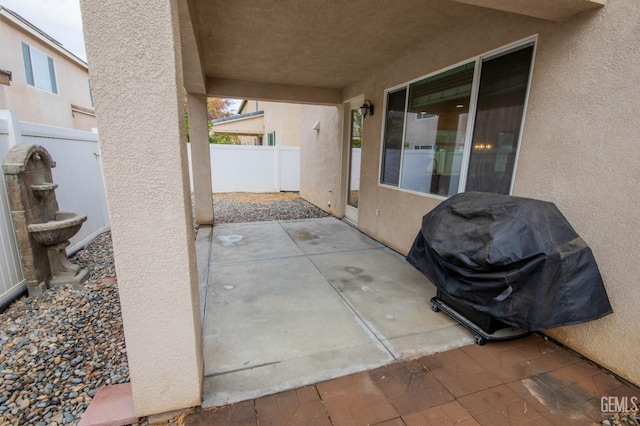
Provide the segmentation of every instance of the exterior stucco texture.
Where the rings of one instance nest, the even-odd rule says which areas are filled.
[[[253,67],[234,82],[221,65],[237,74],[250,60],[232,50],[218,51],[234,44],[202,38],[202,49],[212,46],[204,59],[208,94],[280,101],[332,104],[362,95],[377,107],[376,113],[364,121],[358,221],[361,231],[405,254],[419,229],[422,216],[440,203],[441,199],[378,185],[384,90],[514,42],[537,34],[535,59],[513,194],[554,202],[592,249],[598,262],[614,312],[601,320],[547,331],[550,335],[636,384],[640,384],[640,360],[633,349],[640,346],[640,335],[637,331],[640,268],[638,239],[640,200],[634,196],[640,183],[639,126],[634,124],[640,113],[640,39],[638,35],[640,3],[626,0],[610,0],[605,7],[555,22],[453,2],[422,2],[433,11],[428,18],[441,21],[419,35],[406,25],[385,43],[352,45],[343,51],[359,68],[326,69],[327,51],[315,58],[322,44],[305,46],[315,59],[302,64],[281,62],[283,68],[270,66],[268,58],[288,58],[291,43],[300,43],[295,36],[278,38],[282,56],[257,44],[255,49],[266,55],[264,64],[251,55],[251,62],[268,68]],[[183,82],[177,7],[188,2],[163,1],[150,6],[118,0],[107,3],[93,0],[82,0],[84,29],[97,114],[136,415],[144,415],[200,404],[202,384],[202,346],[182,104]],[[301,195],[337,216],[343,213],[344,156],[341,107],[310,107],[301,117]],[[359,36],[396,27],[373,7],[356,18],[369,32],[353,32]],[[192,12],[206,23],[207,35],[236,38],[238,31],[224,31],[234,20],[208,20],[209,14]],[[216,8],[205,2],[189,2],[212,12],[246,9],[247,3]],[[407,33],[400,49],[392,42]],[[336,36],[335,51],[346,41]],[[407,15],[408,22],[416,25],[416,15]],[[351,8],[364,9],[360,4],[342,3]],[[261,71],[263,80],[248,81]],[[261,15],[260,24],[274,26]],[[324,25],[314,14],[309,20]],[[320,131],[310,129],[319,120]],[[213,31],[208,22],[219,22]],[[345,81],[357,81],[345,89]],[[356,25],[344,19],[342,25]]]
[[[640,111],[640,65],[638,28],[640,3],[627,1],[611,1],[605,7],[556,23],[500,12],[486,13],[483,18],[462,26],[453,27],[423,48],[419,47],[362,81],[347,88],[344,93],[345,99],[363,93],[382,111],[384,90],[500,47],[537,34],[537,49],[534,60],[532,80],[514,186],[513,195],[535,198],[554,202],[594,251],[615,313],[594,322],[549,330],[548,334],[634,383],[640,383],[640,359],[631,351],[614,349],[621,347],[640,347],[640,335],[637,330],[640,288],[635,284],[640,273],[638,237],[640,201],[635,195],[640,184],[640,152],[637,148],[640,129],[635,123]],[[380,186],[378,180],[383,113],[365,119],[363,141],[359,225],[362,231],[403,253],[407,252],[420,227],[421,217],[437,205],[441,199]],[[320,193],[328,189],[305,189],[303,193]]]
[[[151,8],[126,1],[103,2],[82,1],[82,8],[87,50],[94,89],[116,265],[135,411],[137,417],[200,405],[203,371],[199,301],[182,100],[182,83],[177,3],[160,1]]]

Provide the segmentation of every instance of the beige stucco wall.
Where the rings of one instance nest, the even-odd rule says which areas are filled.
[[[125,0],[103,1],[83,0],[81,4],[87,50],[94,88],[101,148],[112,232],[116,268],[135,410],[138,417],[201,404],[203,372],[201,324],[184,121],[182,71],[179,37],[177,2],[167,0],[154,2],[154,6]]]
[[[640,273],[638,231],[640,227],[640,199],[635,196],[640,186],[640,152],[638,145],[640,129],[636,122],[640,112],[640,40],[638,29],[640,18],[640,3],[633,1],[611,1],[601,12],[575,19],[573,23],[541,33],[535,73],[514,189],[514,194],[547,199],[556,203],[594,251],[615,313],[598,321],[550,331],[550,335],[635,383],[640,385],[640,358],[631,352],[613,350],[621,344],[633,348],[640,348],[640,334],[638,330],[640,291],[637,280]]]
[[[24,121],[89,131],[97,126],[95,118],[84,114],[72,113],[71,104],[86,108],[92,109],[89,88],[89,76],[87,68],[79,65],[30,34],[15,26],[11,21],[0,15],[0,38],[2,45],[0,52],[0,68],[13,72],[10,86],[1,86],[3,94],[0,98],[0,109],[8,109],[17,113],[20,120]],[[22,42],[38,49],[53,59],[58,89],[58,95],[34,87],[27,84],[22,49]]]
[[[80,130],[90,131],[93,129],[97,128],[97,122],[95,114],[88,114],[83,112],[73,111],[72,110],[73,126],[70,128],[74,128]]]
[[[264,111],[264,115],[239,120],[235,120],[215,124],[213,130],[217,133],[226,133],[231,134],[263,136],[263,145],[268,145],[268,139],[267,134],[276,131],[276,145],[281,146],[300,146],[301,134],[302,129],[301,124],[301,111],[302,105],[298,104],[274,102],[247,100],[239,113],[250,113],[256,111],[256,103],[259,110]],[[253,136],[240,136],[240,144],[246,144],[253,145]],[[309,129],[313,126],[314,122],[310,124]]]
[[[281,146],[300,146],[301,130],[301,118],[300,113],[302,105],[298,104],[271,102],[263,102],[259,105],[265,110],[265,120],[264,124],[265,128],[265,140],[264,144],[268,144],[266,134],[272,132],[276,131],[276,145]],[[309,129],[313,126],[312,122]]]
[[[248,100],[247,99],[243,106],[242,104],[242,109],[237,112],[237,114],[241,114],[255,112],[261,110],[264,106],[264,101]]]
[[[342,107],[318,106],[303,106],[303,111],[301,115],[300,174],[300,196],[335,216],[339,216],[341,209],[341,195],[340,191],[341,183],[342,146]],[[311,130],[316,121],[320,121],[320,131]]]
[[[640,185],[640,151],[637,146],[640,130],[636,123],[640,110],[640,40],[637,23],[640,19],[640,3],[629,1],[610,1],[605,8],[557,23],[500,12],[487,13],[480,21],[457,27],[382,68],[344,91],[345,100],[363,93],[377,106],[376,115],[366,118],[364,125],[359,222],[361,230],[405,254],[420,228],[421,217],[441,201],[436,198],[378,186],[384,90],[534,34],[539,34],[529,102],[513,194],[554,201],[592,248],[601,270],[615,314],[593,322],[547,331],[550,335],[636,384],[640,384],[640,360],[633,350],[618,350],[622,346],[628,348],[640,348],[640,335],[637,331],[640,287],[635,284],[640,273],[638,233],[640,226],[640,200],[635,196]],[[314,156],[318,166],[313,173],[330,177],[327,181],[305,177],[301,181],[301,194],[323,208],[325,193],[340,191],[339,181],[333,178],[339,166],[334,147],[329,143],[324,150],[306,151],[310,142],[304,142],[302,159],[303,168]],[[375,216],[375,208],[380,208],[380,217]]]

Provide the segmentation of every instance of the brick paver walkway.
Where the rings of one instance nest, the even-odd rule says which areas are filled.
[[[437,425],[588,425],[606,418],[601,411],[601,397],[610,396],[640,398],[639,390],[623,383],[608,372],[537,334],[522,339],[504,342],[491,342],[484,346],[472,345],[408,361],[395,363],[384,367],[248,401],[191,414],[185,418],[185,425]]]

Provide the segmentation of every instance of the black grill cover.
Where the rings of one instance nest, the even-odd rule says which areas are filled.
[[[553,203],[498,194],[471,192],[454,195],[423,217],[422,227],[407,257],[408,262],[459,303],[517,327],[532,331],[579,323],[596,319],[613,312],[592,252]]]

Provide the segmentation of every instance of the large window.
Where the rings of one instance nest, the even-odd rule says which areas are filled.
[[[58,93],[53,59],[37,49],[22,42],[22,47],[27,83],[32,86],[56,94]]]
[[[465,191],[479,191],[509,194],[511,189],[518,141],[520,136],[533,52],[533,42],[490,57],[480,57],[475,60],[387,92],[386,115],[380,178],[380,183],[418,192],[446,196]]]

